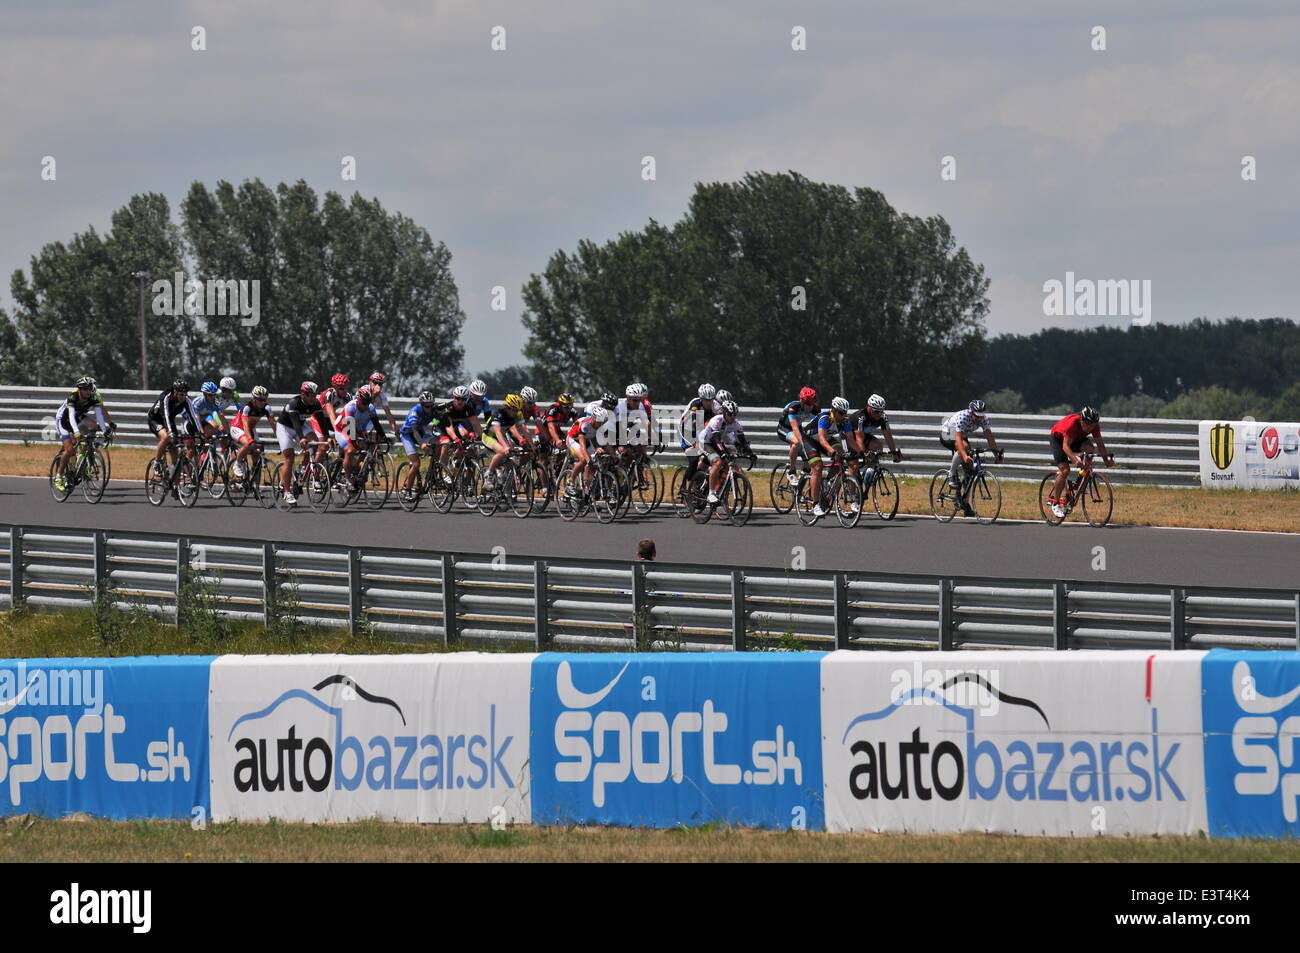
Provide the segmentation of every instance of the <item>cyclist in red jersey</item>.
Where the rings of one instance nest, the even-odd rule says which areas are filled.
[[[1049,503],[1055,516],[1061,517],[1065,514],[1062,500],[1070,470],[1070,463],[1080,464],[1078,453],[1093,451],[1093,439],[1107,466],[1113,465],[1114,456],[1108,452],[1100,430],[1099,412],[1091,406],[1085,406],[1080,413],[1067,415],[1053,426],[1050,435],[1053,458],[1057,465],[1057,477],[1049,497]]]

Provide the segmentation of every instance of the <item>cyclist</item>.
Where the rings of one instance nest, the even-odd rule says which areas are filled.
[[[362,385],[352,400],[345,405],[334,426],[334,435],[343,455],[343,472],[346,477],[352,477],[358,465],[356,453],[359,435],[380,433],[377,407],[374,403],[374,393],[371,385]]]
[[[643,383],[636,382],[628,385],[625,391],[625,399],[617,404],[615,415],[617,423],[617,442],[622,446],[631,447],[636,454],[643,454],[648,443],[653,417],[653,407],[648,397],[648,387]]]
[[[370,376],[369,381],[371,407],[375,420],[374,430],[378,439],[386,439],[386,435],[378,420],[378,411],[383,411],[393,433],[397,433],[399,429],[398,425],[390,408],[388,396],[383,391],[383,386],[386,380],[385,375],[376,369]]]
[[[696,397],[690,401],[680,418],[679,427],[681,448],[686,458],[684,487],[689,487],[699,464],[698,447],[698,435],[705,425],[717,415],[715,403],[717,393],[712,384],[704,383],[699,386]]]
[[[175,440],[188,438],[198,431],[188,396],[188,382],[179,378],[173,381],[171,388],[161,393],[148,413],[147,422],[150,430],[158,439],[155,455],[155,460],[161,464],[164,450],[169,450],[169,459],[174,466],[176,458]]]
[[[608,415],[612,415],[616,411],[617,399],[613,393],[609,392],[605,392],[599,399],[592,401],[585,405],[584,410],[584,415],[590,415],[595,408],[600,407],[606,410]]]
[[[896,445],[888,419],[885,413],[886,401],[884,397],[878,394],[872,394],[862,409],[850,415],[848,419],[848,441],[850,448],[857,455],[865,455],[869,453],[880,453],[884,448],[880,436],[886,441],[895,463],[899,462],[902,456]]]
[[[62,444],[62,452],[55,488],[61,493],[66,490],[65,471],[80,434],[93,432],[96,427],[110,433],[117,428],[107,411],[93,378],[84,375],[76,383],[75,388],[59,407],[55,415],[55,432]]]
[[[222,408],[220,404],[220,390],[216,382],[206,380],[201,386],[201,393],[191,402],[192,414],[201,434],[205,436],[212,436],[225,431],[226,425],[221,416]]]
[[[590,413],[582,415],[568,431],[567,442],[570,453],[574,460],[573,476],[568,485],[570,495],[577,495],[577,486],[581,483],[583,473],[594,452],[606,452],[603,447],[597,447],[597,433],[608,421],[610,412],[602,406],[595,406]]]
[[[326,421],[332,431],[336,423],[339,415],[343,408],[352,398],[349,375],[342,373],[336,373],[330,379],[330,387],[319,394],[319,400],[325,413]]]
[[[1053,514],[1060,519],[1064,517],[1064,493],[1070,470],[1070,463],[1081,465],[1078,454],[1092,451],[1095,443],[1107,466],[1113,465],[1114,456],[1108,452],[1101,433],[1099,412],[1093,406],[1085,406],[1079,413],[1066,415],[1052,427],[1050,434],[1053,456],[1058,472],[1049,500]]]
[[[817,517],[827,516],[827,512],[822,503],[821,494],[823,463],[823,456],[828,456],[833,460],[842,457],[842,445],[847,435],[849,403],[846,398],[837,396],[832,400],[830,409],[822,412],[809,424],[804,449],[811,471],[810,495],[815,502],[814,513]]]
[[[318,398],[318,385],[311,381],[303,381],[298,394],[287,402],[276,419],[276,433],[281,451],[284,457],[282,484],[284,502],[289,505],[296,505],[296,499],[291,491],[295,451],[298,446],[305,448],[307,443],[307,430],[316,428],[311,419],[322,410]]]
[[[531,447],[531,438],[525,426],[526,416],[524,398],[519,394],[512,393],[507,395],[501,408],[493,412],[488,421],[488,430],[483,439],[485,444],[494,451],[484,478],[485,485],[491,487],[495,481],[495,473],[508,457],[512,445]]]
[[[483,423],[492,417],[492,407],[486,396],[486,383],[480,379],[475,379],[468,384],[469,405],[470,413],[469,420],[476,439],[482,439],[484,434]]]
[[[995,461],[1001,463],[1004,454],[998,447],[987,416],[985,402],[978,398],[971,401],[966,408],[945,419],[941,425],[940,438],[941,445],[953,454],[950,466],[949,478],[952,489],[960,491],[962,483],[958,468],[971,469],[973,462],[970,453],[970,445],[967,435],[974,432],[977,428],[981,430],[995,456]],[[972,508],[963,501],[963,514],[969,516],[974,514]]]
[[[732,453],[730,443],[748,455],[752,467],[756,461],[756,457],[749,445],[742,426],[737,418],[738,406],[732,399],[720,401],[720,412],[706,424],[700,434],[699,445],[702,456],[709,461],[708,482],[709,487],[708,501],[711,505],[720,502],[717,493],[722,483],[722,467],[724,459]]]
[[[554,447],[562,447],[565,443],[565,432],[578,415],[574,408],[574,399],[572,394],[566,392],[560,394],[541,418],[538,434],[542,441]]]
[[[805,439],[804,428],[822,414],[821,408],[817,404],[817,392],[812,386],[805,386],[800,390],[798,398],[783,407],[777,426],[777,434],[781,440],[789,445],[787,469],[787,480],[792,485],[797,485],[798,479],[795,469],[797,456],[801,455]]]
[[[434,439],[442,440],[445,436],[445,417],[440,417],[433,393],[427,389],[418,394],[417,402],[408,413],[399,433],[402,445],[411,463],[402,489],[408,493],[419,475],[421,454],[429,449]]]
[[[243,402],[236,389],[236,382],[233,377],[225,376],[220,379],[219,384],[220,392],[215,401],[223,415],[230,411],[230,417],[238,410]]]
[[[272,413],[268,403],[269,394],[264,386],[258,385],[253,388],[248,402],[240,406],[230,425],[230,435],[239,448],[232,463],[232,474],[240,480],[245,476],[243,461],[252,450],[256,440],[256,428],[260,419],[267,418],[270,422]]]

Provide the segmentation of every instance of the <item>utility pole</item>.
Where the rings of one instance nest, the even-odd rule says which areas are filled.
[[[144,308],[144,281],[149,276],[147,272],[139,271],[131,273],[138,281],[138,329],[140,341],[140,389],[147,391],[149,387],[147,369],[147,335]]]
[[[843,352],[838,353],[839,373],[839,396],[846,396],[843,361],[844,356]]]

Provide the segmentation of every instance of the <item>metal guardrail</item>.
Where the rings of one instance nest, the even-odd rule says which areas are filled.
[[[1109,449],[1117,455],[1117,466],[1104,472],[1115,483],[1199,486],[1198,421],[1137,418],[1107,418],[1102,425]],[[995,408],[990,412],[999,445],[1006,451],[1004,463],[995,467],[1001,478],[1036,480],[1052,466],[1047,435],[1056,419],[1050,416],[997,414]],[[0,442],[42,442],[53,440],[53,414],[71,388],[0,387]],[[936,411],[889,411],[889,417],[905,461],[890,468],[901,474],[927,477],[952,458],[938,443],[938,427],[948,413]],[[124,445],[151,445],[154,441],[144,420],[157,394],[150,391],[102,390],[105,401],[119,426],[118,442]],[[742,407],[740,416],[756,452],[767,466],[786,458],[787,450],[774,434],[780,407]],[[678,446],[678,418],[685,408],[681,405],[656,405],[654,442],[662,441],[670,450]],[[395,416],[403,416],[415,400],[411,397],[391,397]],[[273,394],[270,401],[279,406],[292,395]]]
[[[286,544],[252,540],[0,524],[0,606],[85,608],[102,594],[119,606],[139,605],[174,620],[181,580],[190,576],[217,592],[224,616],[265,621],[268,580],[291,580],[296,589],[296,615],[305,622],[360,631],[365,627],[422,640],[516,642],[538,648],[679,648],[683,650],[740,650],[778,647],[785,635],[810,648],[915,649],[1019,648],[1062,649],[1254,648],[1295,650],[1300,629],[1300,591],[1194,588],[840,571],[798,571],[560,558],[537,559],[462,553]]]

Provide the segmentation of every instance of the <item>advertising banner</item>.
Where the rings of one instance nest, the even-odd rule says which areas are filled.
[[[1190,834],[1206,829],[1201,732],[1201,652],[1086,651],[1065,653],[1019,651],[934,653],[834,652],[822,659],[822,701],[827,829],[834,831],[999,832],[1039,835]]]
[[[532,807],[535,824],[585,823],[661,827],[718,822],[787,829],[820,829],[823,825],[819,686],[821,652],[772,654],[600,655],[544,654],[534,664],[532,690]]]
[[[348,655],[220,657],[213,664],[209,713],[212,741],[212,812],[214,820],[275,818],[293,821],[334,822],[372,818],[416,822],[528,822],[530,818],[528,772],[530,654],[457,653],[444,655],[368,656]]]
[[[57,818],[79,812],[112,819],[143,818],[206,818],[209,812],[207,703],[211,657],[146,657],[113,659],[37,659],[0,661],[0,816],[28,813]]]
[[[1202,664],[1205,769],[1210,833],[1215,836],[1265,837],[1300,836],[1300,652],[1235,651],[1216,649],[1206,654]]]
[[[1205,487],[1260,489],[1300,489],[1300,423],[1270,423],[1245,420],[1241,421],[1200,421],[1198,439],[1201,484]]]

